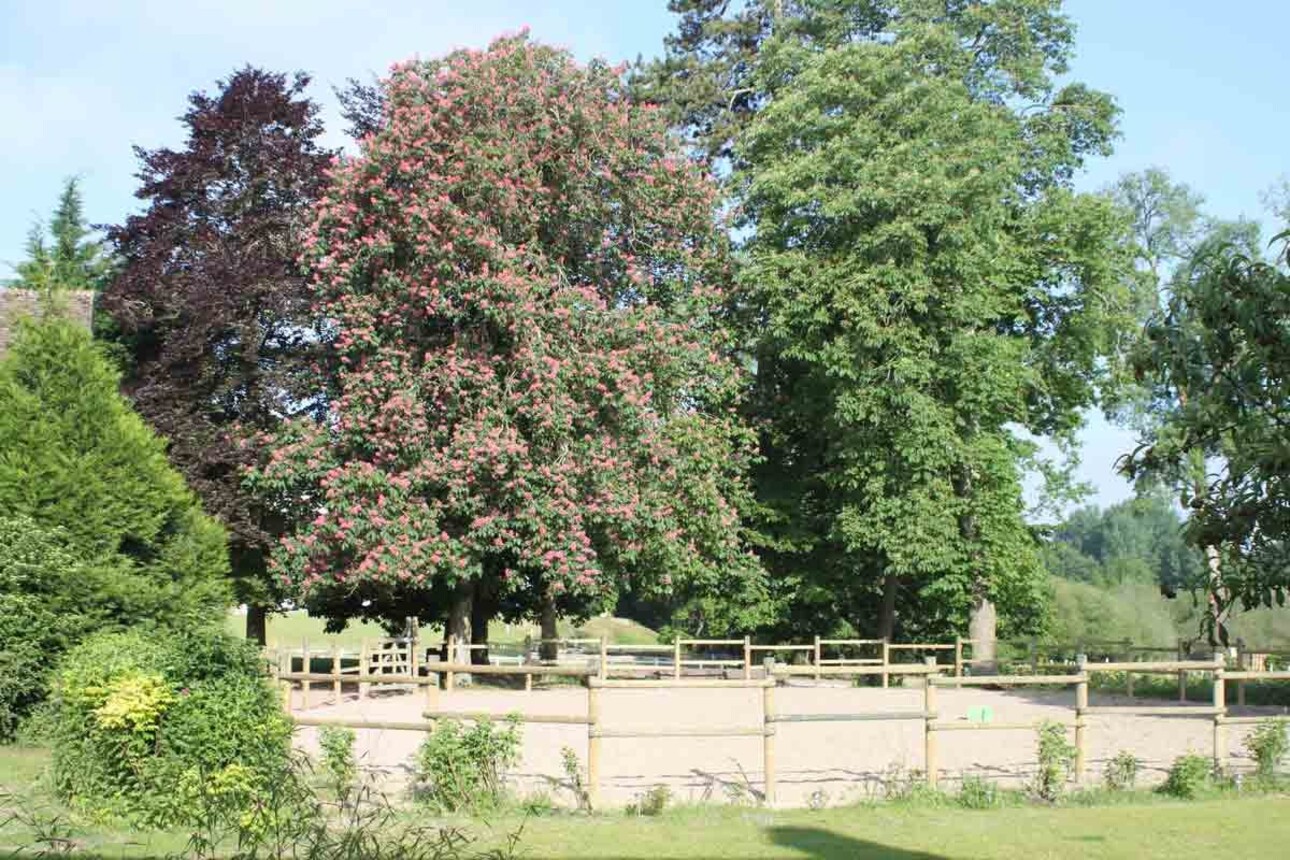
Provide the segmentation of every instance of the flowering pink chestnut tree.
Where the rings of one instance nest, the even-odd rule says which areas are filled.
[[[657,112],[628,100],[619,72],[598,63],[580,67],[566,54],[516,36],[438,60],[398,65],[384,84],[384,122],[363,142],[360,156],[337,163],[305,250],[321,312],[335,324],[336,388],[329,421],[299,421],[260,441],[265,456],[247,480],[279,503],[308,513],[274,556],[277,574],[312,607],[338,622],[351,617],[447,619],[456,633],[495,614],[538,616],[552,635],[557,612],[579,615],[608,604],[624,589],[658,596],[750,595],[760,587],[759,567],[741,540],[739,511],[748,503],[744,479],[752,441],[731,407],[740,381],[720,325],[723,235],[714,218],[715,186],[675,149]]]

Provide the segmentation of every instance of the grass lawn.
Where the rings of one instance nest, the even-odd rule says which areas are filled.
[[[345,649],[359,650],[362,640],[384,637],[386,633],[380,625],[368,622],[352,622],[338,634],[324,633],[323,621],[298,610],[281,615],[272,615],[267,619],[267,643],[299,648],[301,641],[307,640],[312,648],[339,646]],[[658,640],[654,631],[633,621],[618,618],[598,617],[578,626],[562,621],[559,625],[560,635],[565,638],[598,638],[604,635],[611,643],[634,645],[656,644]],[[527,635],[536,640],[539,635],[538,626],[530,624],[509,624],[497,621],[490,624],[490,641],[499,644],[521,644]],[[244,635],[246,617],[234,611],[227,617],[227,628],[236,635]],[[421,634],[437,639],[443,635],[436,628]]]
[[[672,810],[656,818],[627,818],[618,814],[597,818],[540,818],[527,821],[521,843],[527,860],[595,858],[602,860],[681,860],[685,858],[815,858],[831,860],[955,860],[1075,858],[1169,858],[1272,858],[1290,856],[1290,799],[1265,797],[1188,803],[1151,803],[1097,807],[1021,808],[975,811],[954,808],[932,809],[894,806],[772,812],[724,807]]]
[[[508,815],[487,821],[457,822],[479,837],[481,849],[522,826],[521,856],[527,860],[718,860],[724,858],[814,858],[821,860],[956,860],[1076,858],[1169,858],[1272,858],[1290,855],[1290,798],[1262,796],[1186,803],[1151,799],[1107,806],[1039,808],[1025,807],[980,811],[898,805],[770,812],[752,808],[710,806],[672,809],[657,817],[629,817],[617,812],[589,818],[564,814],[524,819]],[[31,799],[23,805],[66,817],[78,857],[160,857],[181,850],[185,839],[180,833],[142,833],[119,830],[58,809],[41,778],[50,760],[47,750],[0,746],[0,858],[31,840],[29,831],[20,823],[4,823],[13,803],[3,798],[8,791]]]

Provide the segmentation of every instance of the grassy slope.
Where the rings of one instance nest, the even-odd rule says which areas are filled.
[[[334,645],[349,649],[358,649],[365,638],[376,638],[386,635],[378,624],[353,622],[338,634],[324,634],[322,620],[309,617],[303,610],[272,616],[268,620],[267,641],[297,647],[301,641],[307,639],[311,647],[330,647]],[[617,618],[593,618],[580,627],[564,622],[560,624],[560,635],[567,638],[596,638],[605,635],[612,643],[641,645],[657,643],[657,634],[645,627],[630,620]],[[529,635],[535,639],[539,636],[537,625],[495,623],[490,624],[490,641],[497,643],[520,643]],[[227,619],[228,630],[238,635],[244,633],[245,617],[232,612]],[[440,635],[437,630],[431,632],[432,637]]]
[[[522,856],[528,860],[718,860],[724,858],[817,858],[821,860],[938,860],[1004,858],[1108,858],[1258,858],[1283,856],[1290,841],[1290,799],[1266,797],[1187,803],[1157,801],[1102,807],[1018,808],[978,811],[890,806],[771,812],[737,807],[697,807],[672,810],[657,818],[551,816],[522,821],[511,817],[465,825],[485,842],[523,825]],[[48,763],[48,751],[0,746],[0,856],[29,840],[19,825],[4,823],[7,790],[31,797],[34,805],[62,815],[39,780]],[[79,857],[160,857],[182,848],[182,834],[119,831],[70,816]]]

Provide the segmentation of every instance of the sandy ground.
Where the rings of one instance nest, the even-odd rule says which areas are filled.
[[[905,778],[924,767],[923,725],[917,720],[780,723],[775,741],[779,802],[783,806],[832,805],[883,794],[886,782]],[[601,742],[602,805],[622,806],[656,783],[668,785],[676,802],[736,802],[760,796],[763,780],[762,737],[603,738]],[[704,689],[644,688],[601,690],[602,725],[608,730],[650,727],[753,727],[761,724],[761,689]],[[1212,755],[1213,725],[1208,717],[1100,715],[1088,717],[1090,781],[1100,781],[1103,764],[1120,750],[1129,750],[1143,762],[1141,782],[1158,782],[1175,756],[1190,752]],[[1035,737],[1031,730],[975,730],[938,732],[941,781],[950,785],[966,774],[980,775],[1006,785],[1022,785],[1034,771]],[[966,720],[970,708],[988,708],[992,722],[1031,722],[1049,718],[1073,723],[1074,691],[951,689],[938,690],[938,709],[943,720]],[[559,761],[562,747],[572,747],[585,767],[588,735],[584,726],[531,724],[523,728],[523,760],[512,777],[520,794],[546,793],[558,802],[571,803]],[[774,706],[784,715],[880,711],[922,711],[923,690],[860,688],[826,683],[778,687]],[[438,694],[440,709],[509,713],[586,715],[587,691],[576,686],[528,691],[479,688]],[[423,693],[387,693],[362,699],[350,694],[337,705],[328,691],[313,691],[310,716],[412,721],[420,719],[426,701]],[[424,736],[414,731],[358,730],[357,751],[361,765],[396,784],[407,782],[410,759]],[[1250,766],[1241,743],[1249,727],[1231,726],[1229,732],[1230,765],[1239,770]],[[317,749],[315,728],[300,727],[296,744],[311,754]],[[1090,706],[1130,705],[1128,698],[1094,694]]]

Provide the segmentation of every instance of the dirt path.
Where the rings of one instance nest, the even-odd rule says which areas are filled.
[[[882,794],[884,782],[906,777],[923,767],[923,727],[920,719],[855,722],[780,723],[776,740],[779,801],[784,805],[835,804]],[[606,738],[602,740],[602,804],[620,806],[655,784],[668,784],[678,802],[746,800],[762,791],[762,739],[758,737],[709,738]],[[650,688],[602,690],[602,725],[615,729],[656,726],[751,727],[761,724],[760,689],[682,689]],[[1187,752],[1212,754],[1212,721],[1202,717],[1103,715],[1089,717],[1089,778],[1099,782],[1104,761],[1127,749],[1143,761],[1142,781],[1159,782],[1173,758]],[[941,731],[938,736],[942,780],[951,784],[965,774],[977,774],[1008,785],[1021,785],[1033,774],[1036,745],[1033,730]],[[967,719],[970,708],[994,722],[1073,721],[1074,692],[962,690],[938,690],[941,719]],[[775,707],[784,714],[922,710],[923,691],[821,685],[779,687]],[[533,724],[523,729],[523,759],[513,778],[520,793],[545,793],[564,803],[570,798],[561,785],[560,749],[570,746],[586,766],[586,727]],[[472,688],[440,695],[440,709],[535,714],[586,714],[586,690],[569,687],[528,692]],[[400,783],[408,778],[408,763],[424,736],[420,732],[359,730],[357,749],[361,764]],[[342,704],[320,704],[304,712],[314,716],[390,720],[419,720],[425,701],[421,694],[389,694],[360,700],[350,695]],[[1229,727],[1230,766],[1249,766],[1241,744],[1248,727]],[[316,751],[316,730],[302,727],[296,743],[308,752]],[[1128,705],[1126,697],[1094,695],[1092,705]]]

